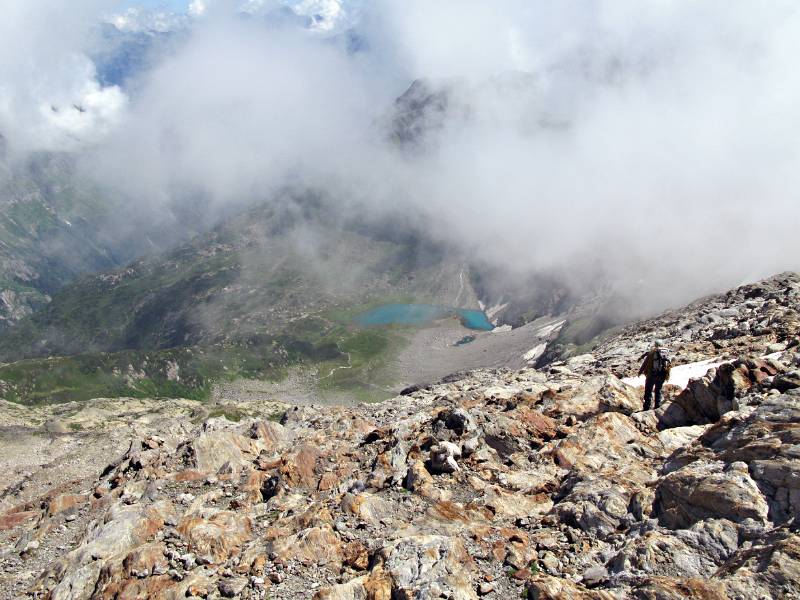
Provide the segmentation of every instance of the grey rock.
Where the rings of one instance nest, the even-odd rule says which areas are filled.
[[[222,597],[227,598],[233,598],[239,595],[244,590],[247,585],[247,580],[244,578],[230,578],[221,580],[218,584],[219,591]]]

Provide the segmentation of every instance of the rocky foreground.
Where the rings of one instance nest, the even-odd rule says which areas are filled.
[[[26,424],[26,409],[4,406],[4,453],[30,439],[43,446],[63,448],[63,468],[56,459],[19,465],[4,475],[0,521],[0,590],[6,597],[85,598],[312,598],[319,600],[622,598],[800,598],[800,535],[795,522],[800,506],[800,276],[786,274],[700,302],[626,329],[588,354],[542,370],[478,371],[458,375],[380,404],[351,407],[281,406],[271,403],[223,404],[221,416],[186,401],[163,401],[155,418],[153,405],[98,400],[79,407],[37,410]],[[656,411],[642,411],[641,392],[619,379],[636,373],[639,357],[655,335],[664,338],[680,363],[713,359],[721,364],[683,389],[667,386],[667,401]]]

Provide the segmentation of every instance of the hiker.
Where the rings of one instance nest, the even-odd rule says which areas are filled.
[[[660,403],[662,386],[669,378],[671,366],[671,361],[666,350],[663,347],[663,341],[659,339],[654,341],[653,348],[643,356],[644,360],[639,370],[639,375],[645,374],[644,410],[650,410],[651,398],[654,391],[655,399],[653,408],[657,409]]]

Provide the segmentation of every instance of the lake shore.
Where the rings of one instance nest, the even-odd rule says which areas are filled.
[[[523,356],[545,341],[558,319],[544,318],[510,331],[494,332],[472,330],[463,327],[456,318],[441,320],[412,334],[407,345],[396,358],[389,361],[388,376],[399,390],[410,385],[433,382],[455,372],[481,368],[521,368],[527,364]],[[474,336],[475,340],[466,344],[456,345],[466,335]]]

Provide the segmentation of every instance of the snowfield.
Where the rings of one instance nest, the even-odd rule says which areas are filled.
[[[678,386],[682,389],[686,387],[690,379],[704,376],[710,369],[718,367],[723,362],[716,358],[712,358],[706,360],[673,367],[670,373],[670,377],[667,383]],[[623,378],[622,381],[627,384],[636,387],[643,387],[645,384],[645,376],[631,377]]]
[[[682,389],[686,388],[690,379],[704,376],[710,369],[715,368],[728,361],[722,361],[718,356],[707,360],[672,367],[668,384],[677,386]],[[645,384],[645,376],[623,378],[622,381],[627,384],[636,387],[643,387]],[[764,359],[778,359],[783,353],[779,352],[760,357]]]

